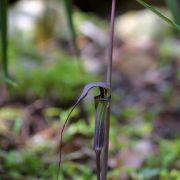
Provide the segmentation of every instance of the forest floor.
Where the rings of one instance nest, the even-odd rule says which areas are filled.
[[[56,179],[58,167],[59,153],[60,132],[71,106],[79,94],[84,84],[90,81],[104,81],[106,73],[107,30],[107,23],[104,31],[103,21],[101,27],[97,26],[98,20],[86,22],[79,30],[78,39],[81,55],[79,62],[84,68],[82,78],[82,70],[77,68],[69,43],[63,40],[48,39],[47,43],[42,44],[42,36],[38,41],[36,49],[28,45],[28,51],[20,47],[15,47],[12,40],[11,57],[17,59],[12,61],[11,69],[15,69],[18,87],[7,87],[1,83],[0,88],[0,180],[17,180]],[[108,180],[159,180],[180,180],[180,174],[180,70],[180,55],[178,51],[180,44],[179,38],[173,33],[159,37],[139,36],[137,32],[132,38],[133,30],[128,34],[120,32],[117,28],[114,46],[112,96],[112,110],[110,136],[109,169]],[[96,168],[95,155],[92,149],[92,140],[94,125],[94,104],[89,96],[81,106],[77,107],[64,134],[62,154],[62,161],[59,179],[76,180],[96,180]],[[21,64],[16,64],[19,57]],[[124,34],[119,38],[118,33]],[[58,63],[53,60],[58,58]]]

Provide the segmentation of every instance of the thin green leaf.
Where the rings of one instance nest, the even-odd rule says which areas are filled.
[[[180,31],[180,26],[165,16],[158,10],[154,7],[148,4],[143,0],[136,0],[136,1],[153,12],[156,14],[165,21],[177,30]]]
[[[168,7],[172,13],[173,16],[175,21],[179,26],[180,24],[180,1],[178,0],[166,0],[166,3]]]
[[[2,76],[0,76],[0,82],[4,82],[9,85],[12,86],[17,87],[18,86],[16,82],[9,77],[5,77],[4,75]]]
[[[72,42],[76,55],[79,56],[79,51],[76,41],[76,33],[74,24],[73,19],[73,7],[72,0],[63,0],[64,2],[65,9],[67,18],[68,24],[70,30]]]
[[[8,62],[7,53],[8,49],[7,36],[7,16],[8,4],[8,0],[0,0],[0,22],[1,38],[1,44],[2,48],[1,50],[2,58],[1,56],[2,60],[2,63],[3,73],[6,78],[8,77]]]

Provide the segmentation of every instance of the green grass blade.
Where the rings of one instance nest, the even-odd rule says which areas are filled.
[[[7,78],[8,76],[8,62],[7,53],[8,49],[7,34],[7,18],[8,4],[8,0],[0,0],[0,23],[1,39],[1,48],[2,46],[1,50],[2,58],[1,56],[2,62],[3,75]]]
[[[68,24],[70,30],[72,42],[76,55],[79,56],[79,51],[76,41],[76,33],[74,24],[73,19],[73,7],[72,0],[63,0],[64,2],[65,9],[67,18]]]
[[[175,21],[179,26],[180,24],[180,1],[178,0],[166,0],[166,3],[168,7],[172,13],[173,16]]]
[[[4,82],[8,85],[15,87],[19,86],[18,85],[16,82],[9,77],[5,77],[4,75],[2,76],[0,76],[0,82]]]
[[[176,30],[180,31],[180,26],[165,16],[158,10],[154,7],[150,5],[145,2],[143,1],[145,0],[136,0],[136,1],[153,12],[161,18],[166,22],[176,29]]]

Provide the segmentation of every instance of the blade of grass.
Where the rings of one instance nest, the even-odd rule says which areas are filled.
[[[158,10],[154,7],[146,3],[145,1],[141,0],[136,0],[136,1],[153,12],[166,22],[174,28],[179,31],[180,31],[180,26],[165,16]]]
[[[77,43],[76,38],[77,40],[77,36],[74,24],[73,17],[73,4],[72,0],[63,0],[66,14],[67,18],[68,25],[70,32],[72,45],[73,45],[75,55],[75,59],[77,63],[77,65],[79,69],[83,74],[84,72],[84,68],[81,62],[80,61],[80,53]]]
[[[19,85],[15,82],[17,81],[12,80],[9,76],[7,77],[6,78],[3,74],[3,76],[0,76],[0,82],[4,82],[8,85],[15,87],[16,87]]]
[[[8,62],[7,53],[8,49],[7,34],[7,16],[8,4],[8,0],[0,0],[0,23],[1,39],[1,48],[2,46],[1,50],[2,58],[1,56],[2,60],[2,64],[3,74],[5,78],[8,78]]]
[[[175,21],[179,26],[180,24],[180,1],[178,0],[166,0],[166,3],[168,7],[172,13],[173,16]]]
[[[64,2],[65,9],[67,18],[68,24],[70,30],[72,43],[75,51],[76,56],[79,57],[79,51],[76,41],[76,33],[74,24],[73,19],[73,7],[72,0],[63,0]]]

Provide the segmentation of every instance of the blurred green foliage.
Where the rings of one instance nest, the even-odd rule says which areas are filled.
[[[30,174],[36,176],[34,177],[40,176],[43,169],[42,162],[38,160],[38,156],[35,154],[29,151],[22,152],[16,151],[10,151],[5,158],[3,162],[4,166],[4,167],[8,173],[9,178],[21,178],[24,176],[22,175]]]
[[[73,57],[66,54],[60,53],[58,52],[55,57],[48,60],[40,60],[43,58],[39,56],[37,60],[37,55],[33,55],[30,57],[23,60],[21,56],[18,61],[17,57],[12,63],[14,74],[14,79],[16,80],[17,86],[12,88],[11,90],[13,96],[24,98],[31,101],[38,98],[44,98],[63,102],[67,101],[67,103],[75,99],[76,96],[80,93],[79,90],[85,84],[93,79],[93,76],[87,73],[82,76],[82,71],[78,68],[77,63]]]
[[[1,178],[16,179],[25,179],[23,178],[30,179],[47,179],[45,180],[51,179],[55,179],[57,175],[57,165],[50,163],[45,162],[46,160],[42,156],[37,153],[32,151],[11,151],[5,155],[3,158],[0,156],[1,162],[3,163],[3,167],[6,172],[6,174],[0,177],[3,177]],[[80,179],[78,180],[90,179],[94,180],[96,179],[92,172],[90,168],[84,166],[84,165],[71,162],[64,162],[61,167],[60,179],[69,178],[73,180]],[[39,160],[40,155],[41,157],[41,161],[39,161]],[[45,153],[48,154],[48,152]]]
[[[180,141],[179,139],[173,140],[163,140],[161,139],[157,142],[159,142],[159,151],[157,155],[158,156],[151,155],[147,157],[145,162],[142,168],[140,169],[139,173],[142,177],[146,178],[143,176],[145,175],[147,179],[151,177],[147,177],[147,175],[158,178],[161,180],[168,180],[170,179],[177,180],[180,178],[180,174],[176,168],[178,164],[178,162],[180,158]]]

